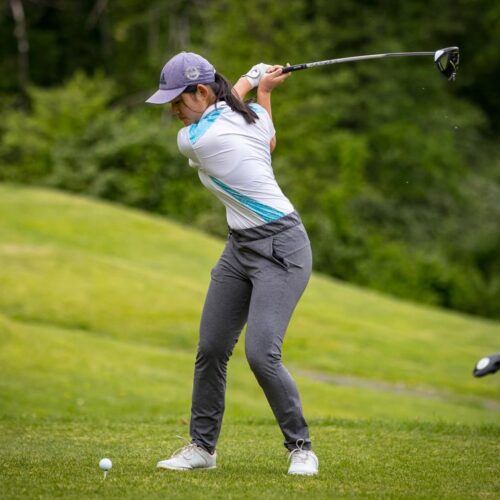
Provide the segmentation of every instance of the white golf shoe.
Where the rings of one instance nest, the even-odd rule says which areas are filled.
[[[288,471],[288,474],[295,475],[315,475],[318,473],[319,461],[313,450],[302,450],[303,442],[301,444],[297,443],[298,447],[290,452],[289,459],[290,463]]]
[[[211,469],[216,468],[216,451],[213,455],[208,452],[194,443],[190,443],[182,448],[173,453],[173,454],[169,459],[163,460],[157,463],[157,469],[182,470],[205,469]]]

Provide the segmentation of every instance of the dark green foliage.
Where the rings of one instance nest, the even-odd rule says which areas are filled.
[[[273,95],[274,120],[278,131],[278,147],[274,155],[275,173],[283,189],[302,214],[313,243],[316,269],[346,280],[408,298],[491,317],[500,317],[500,157],[495,134],[499,131],[500,102],[497,89],[500,72],[500,49],[496,40],[500,21],[500,9],[494,1],[446,1],[433,8],[423,1],[402,3],[307,0],[244,3],[232,0],[157,2],[148,5],[130,0],[99,10],[100,2],[24,2],[31,44],[29,110],[14,107],[20,98],[16,80],[16,46],[11,34],[15,24],[5,9],[0,24],[2,82],[0,104],[0,180],[44,184],[103,197],[175,217],[221,235],[225,232],[224,210],[202,187],[175,147],[177,126],[162,109],[143,106],[144,99],[155,87],[163,62],[179,50],[196,50],[210,59],[221,73],[234,80],[256,61],[296,63],[376,52],[430,50],[457,44],[461,47],[462,63],[457,81],[451,84],[437,74],[431,58],[391,59],[327,67],[296,73]]]
[[[32,112],[28,114],[14,110],[5,113],[3,140],[0,149],[3,165],[0,177],[7,181],[34,183],[80,192],[179,217],[196,219],[204,209],[210,208],[210,198],[195,181],[193,172],[187,169],[176,148],[176,132],[168,116],[164,125],[158,123],[157,115],[146,108],[130,112],[121,107],[110,105],[115,92],[112,83],[101,76],[90,78],[78,72],[65,86],[48,89],[31,89]]]

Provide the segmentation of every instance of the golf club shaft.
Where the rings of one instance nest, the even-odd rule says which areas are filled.
[[[387,58],[388,57],[400,57],[423,56],[433,56],[436,52],[400,52],[398,53],[389,53],[365,55],[341,58],[319,61],[289,66],[283,68],[283,73],[286,73],[315,67],[319,66],[343,63],[363,60]]]

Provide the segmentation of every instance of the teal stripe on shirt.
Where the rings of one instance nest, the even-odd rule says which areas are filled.
[[[259,202],[247,196],[242,194],[228,186],[217,178],[210,176],[210,178],[214,183],[247,208],[253,212],[265,222],[267,223],[280,218],[284,216],[284,213],[274,208]]]
[[[223,111],[222,109],[215,109],[202,118],[199,122],[192,124],[189,128],[189,140],[191,144],[195,144],[207,131],[210,127],[217,119]]]
[[[256,103],[250,103],[249,105],[252,110],[259,114],[265,113],[266,111],[263,107]]]

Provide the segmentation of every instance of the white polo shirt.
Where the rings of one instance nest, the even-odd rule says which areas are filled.
[[[273,123],[265,109],[255,103],[250,105],[260,118],[253,124],[248,124],[241,114],[235,112],[224,101],[208,107],[198,122],[181,129],[178,134],[178,148],[189,160],[189,165],[197,169],[202,183],[220,199],[226,208],[227,221],[230,228],[237,229],[244,229],[268,223],[292,212],[294,208],[282,192],[275,179],[271,163],[270,142],[275,133]]]

